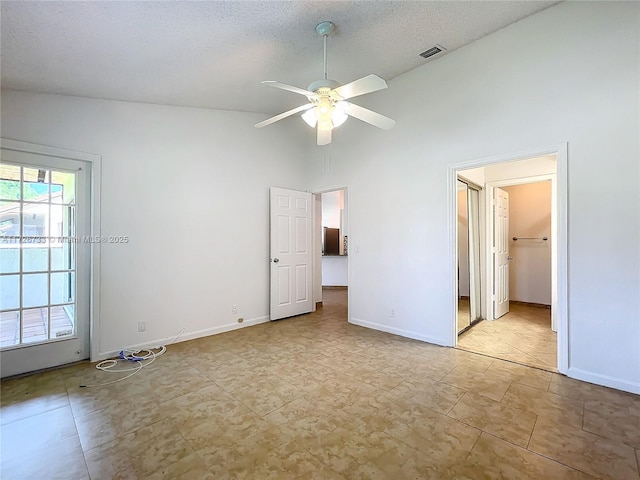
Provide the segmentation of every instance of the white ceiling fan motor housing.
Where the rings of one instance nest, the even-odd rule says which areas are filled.
[[[312,92],[316,92],[319,88],[328,88],[332,90],[340,86],[340,84],[334,80],[327,79],[318,80],[313,82],[308,86],[308,90]]]

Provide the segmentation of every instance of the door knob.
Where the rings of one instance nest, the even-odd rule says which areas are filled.
[[[274,258],[273,261],[274,263],[278,263],[279,261],[279,259],[278,258]]]

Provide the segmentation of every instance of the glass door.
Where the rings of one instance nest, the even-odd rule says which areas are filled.
[[[88,210],[88,166],[84,162],[13,151],[3,150],[0,166],[0,349],[3,376],[69,363],[89,356],[88,340],[89,254],[90,244]]]

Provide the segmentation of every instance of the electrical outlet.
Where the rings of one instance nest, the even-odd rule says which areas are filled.
[[[391,308],[389,314],[390,317],[395,317],[395,309],[393,308]]]
[[[139,321],[138,324],[138,332],[142,332],[146,331],[146,322],[142,321]]]
[[[238,312],[238,306],[234,304],[235,305],[232,305],[231,309],[231,313],[233,314],[237,314]]]
[[[239,318],[238,318],[237,322],[240,323],[241,323],[245,320],[241,317]]]

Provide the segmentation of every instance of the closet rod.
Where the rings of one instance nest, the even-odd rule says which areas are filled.
[[[514,241],[523,240],[540,240],[547,241],[548,239],[548,237],[547,236],[541,237],[515,237],[514,235],[513,239]]]

